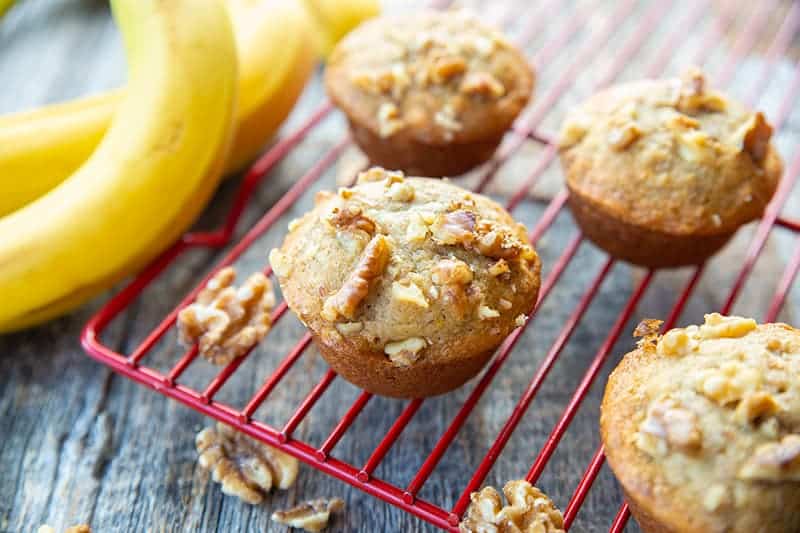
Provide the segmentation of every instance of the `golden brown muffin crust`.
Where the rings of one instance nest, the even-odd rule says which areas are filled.
[[[539,284],[539,259],[527,240],[525,228],[493,201],[439,180],[423,178],[404,178],[402,174],[375,168],[361,174],[357,186],[320,196],[315,209],[293,223],[283,246],[269,255],[287,303],[323,345],[323,354],[348,354],[354,371],[360,363],[381,366],[375,373],[390,381],[394,372],[425,364],[458,365],[480,353],[483,361],[534,306]]]
[[[641,227],[674,235],[729,235],[743,224],[760,217],[776,189],[782,167],[780,158],[770,140],[772,131],[761,112],[754,112],[724,94],[710,89],[701,72],[691,69],[681,79],[646,80],[616,86],[598,93],[567,115],[560,136],[560,151],[570,193],[590,200],[607,216]]]
[[[751,319],[710,314],[703,325],[671,330],[662,336],[647,334],[636,350],[626,355],[609,379],[601,409],[601,432],[609,464],[622,484],[636,514],[643,517],[645,531],[745,533],[755,531],[770,532],[800,531],[800,348],[800,331],[782,323],[758,325]]]
[[[333,101],[345,111],[351,121],[380,137],[438,145],[452,143],[471,143],[501,136],[526,104],[533,89],[533,74],[524,56],[497,31],[485,25],[467,11],[423,11],[408,15],[386,16],[368,21],[352,32],[337,46],[329,59],[325,75],[326,88]]]

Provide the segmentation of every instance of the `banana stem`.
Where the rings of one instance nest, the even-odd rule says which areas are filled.
[[[3,16],[13,4],[14,4],[15,0],[0,0],[0,18],[4,17]]]

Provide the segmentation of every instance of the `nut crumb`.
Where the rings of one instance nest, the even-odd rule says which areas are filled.
[[[427,344],[424,339],[417,337],[413,337],[399,341],[386,343],[384,351],[392,362],[400,366],[408,366],[419,360],[419,352],[423,350]]]
[[[494,277],[497,277],[503,274],[510,272],[509,265],[505,259],[500,258],[494,263],[489,267],[489,274]]]
[[[756,113],[744,124],[736,135],[739,140],[738,143],[740,150],[749,154],[756,163],[760,163],[766,155],[769,147],[769,143],[774,129],[767,123],[763,113],[759,111]]]
[[[206,286],[198,295],[194,303],[181,310],[177,319],[180,342],[188,347],[197,344],[200,355],[216,365],[224,365],[243,355],[265,337],[271,326],[271,313],[275,300],[271,282],[262,273],[253,273],[239,289],[231,286],[237,274],[233,267],[225,267],[209,280]]]
[[[405,303],[414,305],[424,309],[428,309],[429,305],[421,289],[413,282],[409,280],[401,280],[392,283],[392,296],[394,300]]]
[[[439,244],[450,245],[470,243],[474,240],[474,233],[476,219],[476,215],[470,211],[458,210],[449,213],[441,214],[436,216],[433,223],[430,228],[433,237]]]
[[[379,132],[379,136],[383,138],[389,137],[404,127],[404,123],[400,118],[400,112],[398,107],[394,104],[390,102],[385,102],[380,105],[377,113]]]
[[[352,230],[358,230],[363,231],[370,235],[374,234],[376,227],[375,222],[364,214],[361,208],[354,205],[341,207],[334,207],[332,212],[328,219],[331,224],[338,228]]]
[[[515,326],[520,327],[524,326],[528,319],[528,316],[524,314],[519,314],[515,319]]]
[[[508,503],[504,507],[498,491],[489,485],[480,491],[471,494],[471,501],[464,518],[459,525],[459,532],[467,533],[564,533],[563,516],[547,495],[523,479],[506,482],[503,491]]]
[[[642,131],[636,123],[629,123],[621,127],[612,129],[608,135],[608,141],[610,146],[617,151],[622,151],[626,149],[638,139],[642,136]]]
[[[480,305],[477,312],[479,319],[484,320],[500,317],[500,313],[496,310],[492,308],[485,305]]]
[[[263,496],[273,488],[287,489],[295,482],[299,467],[297,459],[245,435],[224,424],[218,423],[214,426],[206,428],[196,435],[196,448],[199,455],[198,460],[200,467],[211,471],[213,480],[221,484],[223,493],[236,496],[249,504],[258,504],[263,500]]]
[[[382,235],[376,235],[368,243],[357,265],[340,289],[325,300],[321,314],[324,319],[332,321],[337,320],[340,315],[346,318],[353,318],[360,303],[368,294],[370,282],[381,275],[385,269],[390,259],[390,247],[388,239]]]
[[[276,522],[287,525],[293,528],[301,528],[312,533],[316,533],[326,528],[330,519],[330,513],[339,512],[343,510],[345,504],[343,500],[339,498],[328,499],[317,499],[306,502],[288,510],[282,510],[276,511],[271,515],[271,519]]]
[[[779,441],[762,445],[756,448],[754,455],[742,466],[738,473],[738,478],[748,480],[777,482],[784,481],[800,481],[800,435],[790,434]]]
[[[483,72],[475,72],[467,75],[462,82],[460,87],[460,91],[465,94],[472,96],[477,96],[489,98],[499,98],[505,94],[505,88],[501,82],[495,77],[489,73]]]
[[[754,319],[735,316],[724,316],[718,313],[705,314],[705,323],[700,326],[700,336],[707,339],[720,338],[730,338],[741,337],[754,330],[757,325]]]
[[[653,456],[663,455],[666,451],[664,444],[670,449],[676,449],[683,452],[696,452],[702,447],[702,433],[698,423],[698,416],[673,400],[661,400],[653,403],[648,410],[646,418],[641,424],[635,438],[636,445],[643,451]]]

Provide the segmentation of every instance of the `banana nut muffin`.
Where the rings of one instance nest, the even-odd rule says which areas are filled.
[[[394,397],[423,397],[443,393],[463,384],[483,367],[503,339],[524,320],[535,304],[539,286],[540,263],[537,254],[527,241],[525,228],[493,201],[437,179],[403,177],[403,173],[374,168],[360,174],[356,186],[318,195],[315,208],[292,224],[281,248],[270,251],[270,259],[287,303],[311,332],[321,352],[332,368],[346,379],[370,392]]]
[[[598,93],[567,115],[560,136],[560,154],[570,195],[569,204],[576,221],[587,237],[614,256],[642,266],[669,267],[700,263],[720,249],[742,225],[760,217],[776,189],[782,170],[781,160],[770,140],[772,129],[761,112],[754,112],[724,95],[708,88],[702,72],[691,68],[681,79],[647,80],[620,85]]]
[[[783,533],[800,531],[800,336],[800,331],[785,324],[758,324],[752,319],[715,314],[707,314],[703,325],[671,330],[662,336],[656,335],[659,321],[646,321],[638,328],[644,336],[637,349],[626,355],[609,379],[601,409],[600,428],[609,464],[624,488],[633,515],[646,533]]]
[[[389,16],[373,19],[361,25],[338,44],[329,59],[325,75],[326,90],[333,101],[348,117],[354,139],[374,164],[426,176],[451,176],[461,174],[490,158],[514,120],[527,103],[533,88],[534,75],[524,56],[497,31],[485,25],[465,11],[422,11],[407,15]]]

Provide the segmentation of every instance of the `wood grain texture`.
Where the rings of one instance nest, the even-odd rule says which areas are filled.
[[[268,520],[271,510],[318,496],[342,496],[348,504],[345,513],[336,519],[329,531],[432,531],[434,527],[305,466],[295,487],[273,494],[260,506],[249,506],[223,494],[196,463],[193,435],[209,422],[197,413],[114,374],[84,355],[78,344],[79,329],[104,298],[85,309],[35,330],[0,337],[0,532],[30,532],[46,522],[59,530],[77,523],[90,523],[96,532],[185,531],[286,531]],[[0,113],[30,108],[119,85],[125,78],[120,41],[102,0],[20,0],[0,23]],[[419,495],[446,507],[453,504],[491,444],[572,309],[602,265],[605,257],[585,244]],[[643,272],[616,264],[486,481],[497,486],[524,475]],[[633,344],[626,332],[616,347],[538,484],[561,506],[566,504],[598,443],[597,418],[602,385],[615,360]],[[131,349],[218,258],[220,252],[197,251],[183,258],[110,328],[105,340],[123,352]],[[374,474],[402,486],[408,483],[474,386],[474,382],[453,393],[427,401]],[[343,120],[335,114],[303,142],[265,181],[247,211],[242,228],[248,227],[343,134]],[[295,318],[287,315],[221,391],[217,399],[241,407],[304,330]],[[680,322],[694,322],[722,304],[754,229],[749,226],[711,264]],[[374,397],[334,451],[334,456],[361,465],[406,403]],[[786,231],[777,229],[735,309],[739,313],[762,316],[795,240]],[[280,425],[328,367],[311,348],[255,417]],[[544,131],[555,131],[565,109],[587,95],[652,2],[640,0],[631,18],[617,29],[611,45],[600,51],[543,123]],[[337,379],[297,431],[297,436],[319,445],[360,391]],[[597,480],[572,531],[606,532],[622,496],[607,467]],[[537,98],[552,87],[591,32],[601,25],[618,2],[604,0],[564,53],[540,68]],[[633,317],[664,317],[691,271],[659,273]],[[698,35],[718,16],[751,10],[751,4],[715,1],[701,24],[689,30],[668,70],[673,74],[698,53]],[[312,190],[236,264],[244,274],[262,267],[269,248],[280,242],[287,222],[310,207]],[[542,150],[531,141],[500,174],[493,192],[504,194],[534,167]],[[576,229],[564,213],[538,245],[546,275]],[[532,54],[561,30],[566,20],[589,2],[559,2],[559,13],[541,14],[533,7],[525,7],[525,15],[551,17],[528,48]],[[774,114],[793,74],[791,61],[779,60],[759,106]],[[621,79],[632,79],[645,70],[672,29],[662,24],[622,73]],[[764,64],[765,34],[758,49],[739,64],[733,91],[744,96]],[[198,225],[211,228],[225,213],[238,182],[226,182]],[[168,368],[180,356],[173,331],[145,362],[160,369]],[[299,123],[322,99],[319,81],[314,81],[287,126]],[[778,143],[787,158],[797,148],[799,113],[795,111]],[[191,366],[181,382],[202,388],[214,374],[214,369],[200,362]],[[551,166],[534,192],[537,198],[550,198],[561,182],[557,165]],[[350,153],[312,189],[334,187],[337,175],[348,173],[358,156]],[[514,213],[530,226],[543,211],[543,204],[532,199]],[[732,44],[726,36],[708,56],[712,78]],[[800,294],[794,289],[781,319],[795,321]],[[677,20],[693,1],[680,0],[670,10],[670,20]],[[795,193],[785,212],[798,217],[800,204]],[[489,17],[503,8],[494,2],[480,7]],[[525,17],[512,19],[511,34],[520,31]],[[788,2],[772,14],[774,27]]]

